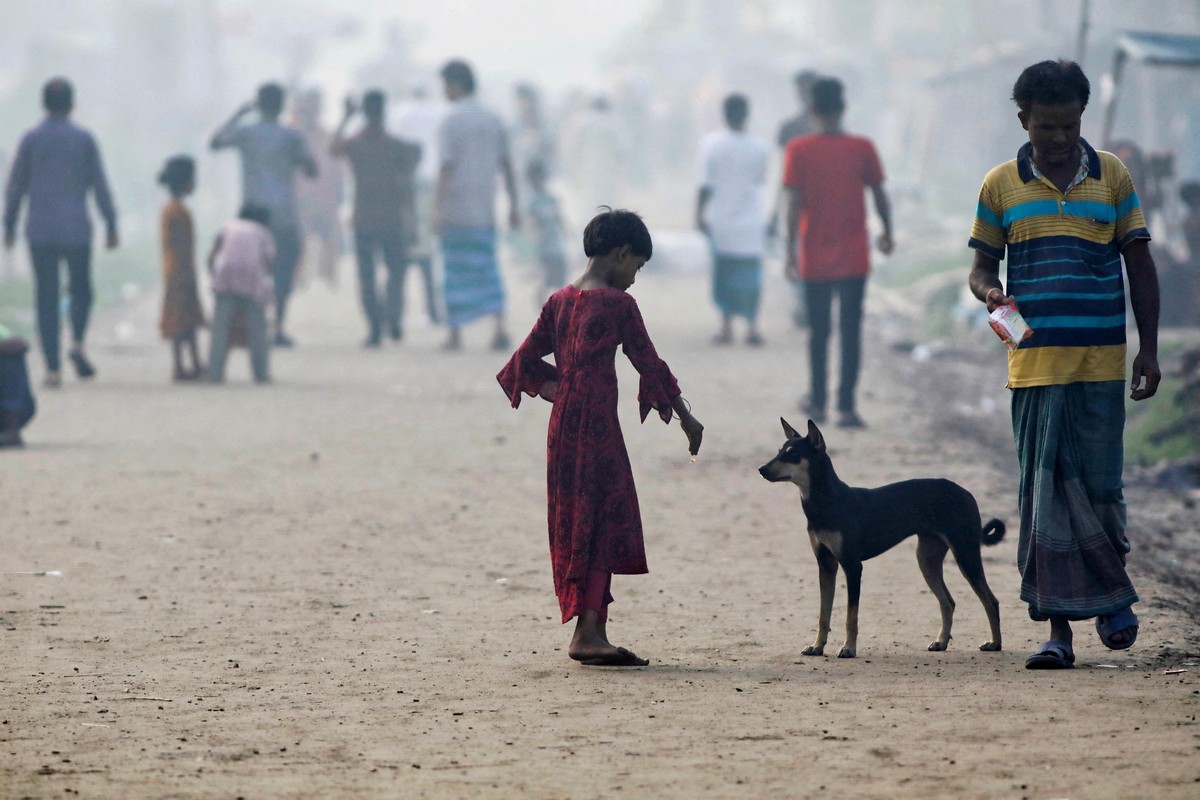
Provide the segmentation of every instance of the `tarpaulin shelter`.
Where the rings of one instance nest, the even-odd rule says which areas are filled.
[[[1117,41],[1112,72],[1112,92],[1106,107],[1102,140],[1107,147],[1110,143],[1123,70],[1127,61],[1132,60],[1152,66],[1163,66],[1200,68],[1200,36],[1165,33],[1143,32],[1122,32]]]

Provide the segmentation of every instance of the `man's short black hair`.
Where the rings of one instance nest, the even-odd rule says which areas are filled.
[[[744,94],[738,93],[734,93],[727,96],[723,103],[723,112],[726,122],[732,127],[739,127],[745,123],[749,113],[749,103],[748,99]]]
[[[383,119],[386,100],[386,95],[381,89],[371,89],[364,94],[362,104],[363,112],[367,117],[378,121]]]
[[[593,218],[585,228],[583,236],[584,252],[587,257],[603,256],[628,244],[635,255],[650,259],[653,249],[651,236],[642,218],[632,211],[601,206],[604,210]]]
[[[844,91],[842,82],[836,78],[828,77],[821,77],[814,81],[811,88],[812,106],[813,111],[820,116],[829,117],[841,114],[845,110]]]
[[[270,223],[270,211],[266,207],[248,202],[242,205],[238,215],[239,219],[256,222],[265,226],[269,227]]]
[[[269,115],[277,115],[282,112],[284,102],[285,90],[279,83],[266,83],[259,87],[257,93],[257,105],[261,113]]]
[[[1181,200],[1190,208],[1195,209],[1200,208],[1200,181],[1187,181],[1180,184],[1179,191]]]
[[[1086,108],[1090,95],[1090,83],[1077,62],[1060,59],[1056,61],[1048,60],[1027,67],[1021,74],[1014,85],[1012,98],[1021,110],[1027,112],[1034,103],[1045,105],[1065,105],[1079,100],[1082,108]]]
[[[469,64],[462,60],[456,59],[448,62],[444,65],[440,73],[444,82],[456,85],[469,94],[475,93],[475,80],[473,71]]]
[[[793,77],[793,82],[796,88],[808,91],[813,83],[820,78],[819,73],[813,70],[807,69],[797,72]]]
[[[71,111],[73,107],[73,88],[70,82],[64,78],[58,77],[50,80],[43,86],[43,105],[46,111],[53,113],[66,113]]]
[[[549,175],[549,170],[545,161],[537,156],[527,161],[525,173],[528,180],[532,183],[536,183],[541,182],[547,179]]]

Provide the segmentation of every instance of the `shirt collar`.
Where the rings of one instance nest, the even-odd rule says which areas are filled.
[[[1101,176],[1100,161],[1096,151],[1082,136],[1079,141],[1081,156],[1079,169],[1071,185],[1073,187],[1089,176],[1098,180]],[[1042,176],[1041,172],[1037,168],[1032,158],[1032,143],[1026,142],[1019,150],[1017,156],[1017,164],[1019,176],[1023,182],[1027,183],[1033,180],[1040,180]]]

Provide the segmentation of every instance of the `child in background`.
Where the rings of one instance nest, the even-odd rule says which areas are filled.
[[[234,319],[240,315],[245,321],[248,335],[252,369],[255,381],[259,383],[269,383],[268,352],[265,309],[272,301],[274,288],[271,276],[271,267],[275,254],[275,242],[269,228],[270,213],[267,209],[247,202],[240,210],[238,218],[227,223],[218,234],[208,260],[215,300],[209,369],[212,382],[223,382],[225,365]]]
[[[160,322],[162,337],[172,342],[174,363],[173,380],[178,381],[198,380],[205,371],[198,354],[197,331],[205,322],[200,300],[195,265],[194,229],[191,214],[182,201],[195,190],[195,164],[192,158],[180,155],[169,159],[158,177],[158,182],[169,190],[171,198],[163,209],[160,224],[163,265],[164,294]],[[185,346],[191,357],[191,369],[186,369],[184,365]]]
[[[562,234],[565,229],[558,198],[547,189],[548,170],[544,162],[539,159],[529,161],[526,171],[526,176],[532,192],[528,207],[528,215],[532,222],[537,257],[541,274],[541,288],[538,298],[539,305],[566,283],[566,258],[562,242]]]
[[[549,530],[554,583],[564,621],[578,619],[568,650],[569,658],[589,666],[645,666],[650,662],[607,641],[606,626],[612,575],[647,573],[641,519],[631,467],[620,429],[617,408],[616,348],[620,346],[641,375],[639,393],[642,421],[653,407],[668,424],[674,411],[679,417],[694,457],[701,444],[703,426],[693,417],[667,364],[659,358],[647,334],[636,301],[626,292],[653,251],[650,233],[637,213],[610,209],[592,219],[584,233],[584,249],[589,261],[583,276],[550,296],[529,336],[497,377],[514,409],[526,393],[552,402],[547,445]],[[556,360],[553,366],[543,359],[552,352]]]

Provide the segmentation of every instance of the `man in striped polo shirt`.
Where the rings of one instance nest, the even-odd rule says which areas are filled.
[[[1111,649],[1127,649],[1135,641],[1139,624],[1131,607],[1138,599],[1124,567],[1128,544],[1122,484],[1126,335],[1124,270],[1138,332],[1139,350],[1132,367],[1131,398],[1137,402],[1155,395],[1160,378],[1156,347],[1160,295],[1144,217],[1129,172],[1114,154],[1094,150],[1080,135],[1081,117],[1090,96],[1089,81],[1075,62],[1045,61],[1026,68],[1013,87],[1018,118],[1030,137],[1015,159],[992,169],[984,179],[969,245],[975,252],[969,287],[989,309],[1015,302],[1034,332],[1008,355],[1013,425],[1020,468],[1018,567],[1022,576],[1021,596],[1035,621],[1050,620],[1050,640],[1027,659],[1026,668],[1069,668],[1074,661],[1070,621],[1094,618],[1102,642]],[[999,261],[1007,258],[1007,290],[999,278]]]

